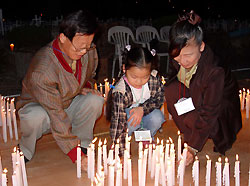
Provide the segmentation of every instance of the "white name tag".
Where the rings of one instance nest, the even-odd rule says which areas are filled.
[[[140,131],[141,130],[137,131],[134,131],[135,139],[135,141],[150,141],[151,137],[151,135],[150,130],[146,130]]]
[[[179,101],[175,104],[174,105],[178,115],[179,116],[186,113],[191,111],[195,109],[194,105],[193,104],[191,96],[190,98],[187,98],[181,101]]]

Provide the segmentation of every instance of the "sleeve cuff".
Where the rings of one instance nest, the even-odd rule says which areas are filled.
[[[67,154],[72,161],[74,164],[77,159],[77,147],[75,147]],[[83,152],[81,150],[81,156],[83,156]]]

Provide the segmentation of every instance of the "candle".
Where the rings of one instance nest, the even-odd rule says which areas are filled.
[[[175,150],[173,141],[170,137],[169,139],[170,143],[171,143],[170,148],[170,157],[172,164],[172,174],[173,178],[172,179],[174,184],[175,182]]]
[[[167,185],[169,186],[173,186],[174,185],[173,181],[172,170],[172,163],[169,157],[166,161],[167,161],[167,170],[166,168],[167,176],[166,174],[167,180]]]
[[[115,159],[117,162],[119,155],[119,139],[117,139],[117,143],[115,145]]]
[[[246,91],[245,93],[245,88],[243,88],[242,95],[241,109],[242,110],[244,110],[245,106],[244,103],[245,105],[245,97]]]
[[[188,148],[187,150],[187,144],[185,142],[184,146],[183,155],[183,159],[186,166],[186,160]]]
[[[8,172],[6,168],[3,170],[2,176],[1,174],[2,178],[2,186],[7,186],[7,172]]]
[[[92,160],[91,157],[91,149],[90,145],[87,149],[87,153],[88,163],[87,171],[88,175],[88,178],[91,178],[91,163],[92,165],[91,160]]]
[[[94,89],[97,90],[97,83],[94,83]]]
[[[124,162],[123,171],[123,178],[126,179],[128,178],[128,161],[129,155],[127,149],[125,149],[124,152],[124,160],[123,164]]]
[[[12,180],[12,185],[14,186],[18,186],[17,183],[16,171],[13,171]]]
[[[223,185],[226,186],[230,186],[230,182],[229,171],[229,166],[228,159],[226,156],[225,161],[225,163],[223,171]]]
[[[98,152],[97,167],[97,173],[100,174],[102,165],[102,144],[101,139],[99,139],[98,148]]]
[[[217,163],[216,161],[216,186],[221,186],[221,172],[222,168],[221,159],[219,156],[218,161]]]
[[[14,44],[12,42],[10,45],[10,49],[13,53],[14,48]]]
[[[162,186],[166,186],[165,168],[164,165],[165,167],[164,160],[164,153],[160,155],[160,168],[161,178],[161,182]]]
[[[156,157],[156,153],[155,144],[153,144],[153,152],[151,164],[151,178],[152,180],[155,175],[155,169]]]
[[[184,174],[185,170],[184,172],[185,168],[185,163],[183,159],[181,159],[179,163],[178,170],[177,171],[177,175],[179,186],[183,186],[184,184]]]
[[[23,186],[28,186],[27,176],[25,164],[24,157],[22,152],[20,152],[20,162],[22,173],[23,182]]]
[[[103,96],[103,92],[102,85],[100,82],[100,91]]]
[[[12,117],[13,119],[13,123],[14,129],[15,139],[18,140],[18,134],[17,127],[16,116],[15,112],[16,114],[16,108],[15,110],[14,108]]]
[[[140,157],[138,160],[138,183],[140,184],[137,184],[141,186],[142,185],[141,181],[142,173],[142,160]]]
[[[159,182],[160,168],[160,164],[158,161],[156,164],[155,175],[155,177],[154,186],[158,186]]]
[[[77,178],[81,178],[81,149],[80,144],[78,144],[77,149]]]
[[[2,174],[2,166],[1,155],[0,158],[0,177]],[[0,182],[1,184],[1,180]]]
[[[106,146],[107,142],[106,138],[105,138],[103,146],[103,160],[104,174],[107,175],[108,174],[107,163],[107,144]]]
[[[148,153],[148,149],[146,149],[148,148],[144,149],[144,151],[142,163],[142,183],[141,181],[142,185],[143,186],[147,185],[146,184],[146,175],[147,161]]]
[[[248,186],[250,186],[250,165],[249,167],[249,175],[248,182]]]
[[[236,154],[236,158],[234,172],[235,182],[235,186],[240,186],[240,163],[238,154]]]
[[[181,138],[180,131],[178,131],[178,161],[180,161],[181,157]]]
[[[132,186],[132,167],[131,160],[129,157],[128,162],[128,186]]]
[[[108,96],[109,90],[109,85],[108,78],[107,78],[104,80],[105,84],[105,92],[106,96]]]
[[[249,118],[249,114],[250,100],[250,93],[248,88],[247,92],[246,101],[246,116],[247,120]]]
[[[194,185],[195,186],[199,186],[199,161],[197,156],[196,155],[195,160],[192,167],[192,174]]]
[[[206,181],[205,179],[206,183],[206,186],[210,186],[211,178],[211,161],[208,155],[206,155],[207,160],[206,171]]]
[[[112,162],[109,166],[109,173],[108,182],[108,186],[114,186],[114,162]]]
[[[12,124],[11,121],[11,111],[9,108],[7,111],[7,123],[9,127],[10,140],[11,139],[13,139]]]
[[[116,178],[116,186],[121,186],[122,182],[122,168],[120,167],[122,167],[120,163],[117,165]]]
[[[242,94],[241,90],[239,90],[239,94],[240,102],[241,108],[242,106]]]
[[[3,139],[6,144],[7,140],[7,133],[6,118],[6,113],[3,108],[2,113],[2,119],[3,121],[2,126],[3,124],[2,129],[3,135]]]

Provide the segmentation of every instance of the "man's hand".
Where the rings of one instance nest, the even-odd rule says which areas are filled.
[[[143,108],[144,107],[134,107],[136,108],[132,108],[129,113],[130,115],[129,119],[128,120],[129,123],[132,119],[132,121],[130,125],[134,127],[140,124],[144,113]]]
[[[98,90],[87,88],[83,88],[81,92],[82,95],[87,95],[89,93],[100,96],[102,96],[102,95]]]

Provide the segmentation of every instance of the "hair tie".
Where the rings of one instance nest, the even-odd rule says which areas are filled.
[[[156,51],[157,50],[153,49],[150,51],[153,57],[154,56],[156,55]]]
[[[132,50],[131,49],[131,45],[126,45],[125,47],[127,50],[128,51]]]

